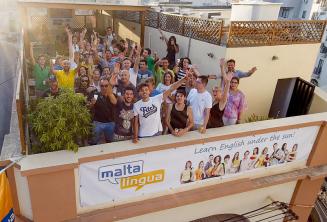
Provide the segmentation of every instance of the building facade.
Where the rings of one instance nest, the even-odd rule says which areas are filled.
[[[315,20],[327,20],[327,0],[269,0],[269,2],[277,2],[283,4],[280,10],[279,15],[279,20],[306,20],[310,19]],[[313,67],[312,82],[313,83],[318,86],[327,91],[327,34],[327,30],[326,30],[322,39],[321,47],[318,53],[315,66]]]

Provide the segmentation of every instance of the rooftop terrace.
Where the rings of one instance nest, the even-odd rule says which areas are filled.
[[[240,69],[247,69],[254,65],[258,66],[258,73],[242,82],[241,89],[248,95],[250,112],[267,116],[277,80],[283,78],[301,77],[309,80],[314,62],[314,56],[319,49],[321,37],[325,28],[325,21],[278,21],[232,22],[229,27],[225,27],[223,22],[171,15],[154,12],[143,6],[127,7],[128,12],[124,12],[124,6],[118,6],[93,4],[68,3],[64,4],[36,3],[21,1],[21,10],[25,14],[21,55],[17,72],[18,80],[12,127],[11,135],[7,135],[6,147],[0,158],[8,159],[19,152],[27,155],[11,172],[17,214],[36,221],[53,220],[79,221],[83,220],[98,221],[116,221],[120,220],[133,221],[151,220],[162,221],[187,221],[220,213],[230,213],[241,214],[247,210],[256,209],[268,203],[270,197],[293,204],[292,209],[303,218],[308,214],[307,206],[313,205],[312,200],[298,198],[297,193],[302,193],[306,183],[317,185],[326,174],[326,145],[327,95],[318,88],[315,89],[311,106],[307,115],[248,123],[209,130],[204,134],[193,131],[180,138],[169,135],[143,139],[137,145],[127,141],[82,147],[75,153],[66,150],[40,154],[31,154],[29,148],[31,140],[27,115],[29,106],[34,97],[30,81],[31,75],[27,62],[30,42],[39,42],[41,54],[46,49],[53,58],[60,47],[54,44],[55,35],[62,35],[64,24],[68,22],[72,28],[78,30],[85,26],[90,30],[94,28],[101,33],[108,26],[112,26],[118,36],[158,51],[160,58],[165,55],[165,47],[158,33],[158,28],[162,29],[166,34],[175,35],[180,46],[180,56],[188,56],[199,65],[202,73],[219,75],[217,61],[221,58],[235,58]],[[183,184],[178,180],[187,160],[192,160],[195,169],[200,160],[206,162],[210,152],[224,156],[244,152],[258,146],[261,152],[267,145],[270,155],[274,141],[280,145],[287,142],[289,151],[296,142],[299,147],[296,161],[291,161],[272,167],[258,167],[249,171]],[[144,161],[144,171],[141,176],[150,173],[165,174],[165,179],[157,183],[139,184],[119,178],[110,178],[106,181],[98,182],[98,169],[123,163],[135,162]],[[32,7],[76,9],[89,9],[96,10],[93,15],[85,15],[79,16],[72,13],[70,18],[51,18],[47,14],[34,16],[31,12]],[[37,31],[43,24],[49,28],[50,39],[41,38]],[[234,148],[230,145],[242,141],[248,145]],[[314,196],[315,188],[306,192],[310,197]],[[10,142],[19,136],[20,144]],[[93,187],[87,181],[92,181],[98,187]],[[137,174],[130,178],[138,181]],[[109,189],[115,192],[104,195]],[[61,53],[68,53],[63,46]],[[101,195],[91,192],[100,190]],[[124,182],[125,186],[115,184]],[[235,206],[236,201],[242,207]],[[231,147],[223,150],[222,146]],[[183,214],[183,218],[175,217]]]

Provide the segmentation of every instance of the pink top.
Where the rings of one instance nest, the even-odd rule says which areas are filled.
[[[246,104],[245,96],[242,92],[238,90],[236,94],[234,94],[231,92],[229,92],[229,95],[227,103],[225,108],[224,115],[225,118],[234,119],[238,119],[238,117],[239,113],[245,110],[247,105]]]

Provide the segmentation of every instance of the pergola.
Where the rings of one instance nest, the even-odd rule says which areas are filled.
[[[32,8],[60,9],[68,9],[91,10],[108,11],[112,12],[117,11],[121,11],[140,12],[140,26],[141,24],[140,42],[141,46],[144,46],[145,17],[145,12],[150,9],[150,6],[146,6],[141,4],[113,4],[100,2],[96,2],[64,1],[54,1],[36,0],[38,1],[32,0],[19,0],[18,2],[23,28],[24,31],[28,26],[28,19],[27,8],[31,7]],[[24,37],[24,43],[25,47],[29,45],[29,38],[26,31]]]

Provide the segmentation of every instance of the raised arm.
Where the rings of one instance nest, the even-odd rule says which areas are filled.
[[[136,52],[136,57],[133,68],[135,74],[136,73],[137,75],[139,68],[140,57],[141,51],[142,49],[140,45],[137,45]]]
[[[220,60],[220,65],[221,77],[221,81],[225,81],[227,80],[226,69],[225,67],[226,63],[224,58],[223,58],[221,59]]]
[[[170,88],[163,93],[163,100],[166,100],[169,95],[184,83],[187,81],[189,74],[188,72],[187,75],[183,78],[176,82],[171,85]]]
[[[248,76],[250,76],[255,72],[257,71],[257,67],[255,67],[251,68],[248,72]]]
[[[73,35],[68,25],[66,25],[65,28],[66,34],[67,32],[68,39],[68,43],[69,55],[69,59],[70,61],[74,61],[74,54],[73,50],[72,39]]]
[[[165,41],[168,46],[168,39],[166,37],[163,33],[161,29],[158,29],[161,35]]]
[[[227,102],[229,89],[230,89],[230,80],[226,79],[224,88],[222,100],[219,104],[219,109],[222,110],[225,108]]]
[[[33,48],[34,44],[31,43],[30,46],[30,54],[32,65],[34,66],[36,63],[34,56],[34,52]]]
[[[80,42],[82,43],[84,40],[85,36],[87,32],[87,30],[85,26],[80,34]]]
[[[111,103],[115,105],[117,104],[117,99],[113,93],[113,89],[112,89],[113,87],[112,82],[112,78],[117,78],[117,75],[115,74],[113,74],[110,79],[109,85],[107,89],[107,96],[108,96]]]

